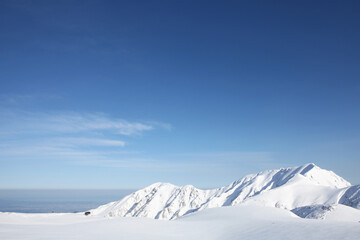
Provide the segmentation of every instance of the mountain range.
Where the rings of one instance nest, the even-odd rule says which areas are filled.
[[[344,179],[331,171],[322,169],[314,164],[310,163],[302,166],[269,170],[254,174],[248,175],[224,187],[208,190],[201,190],[191,185],[181,186],[176,186],[169,183],[156,183],[135,192],[118,201],[112,202],[91,210],[91,215],[110,217],[143,217],[155,219],[173,220],[188,214],[200,211],[204,209],[240,205],[244,205],[272,207],[286,209],[303,218],[325,218],[329,212],[340,211],[359,216],[360,202],[360,185],[352,185]]]

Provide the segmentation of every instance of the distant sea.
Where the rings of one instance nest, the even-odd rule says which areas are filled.
[[[72,189],[71,190],[47,189],[38,190],[30,189],[22,190],[18,189],[8,190],[10,189],[2,190],[0,188],[0,212],[10,212],[33,213],[40,213],[61,212],[65,213],[74,212],[80,212],[95,208],[99,206],[110,202],[119,200],[136,190],[125,189],[109,190],[90,190],[80,189],[76,190]]]

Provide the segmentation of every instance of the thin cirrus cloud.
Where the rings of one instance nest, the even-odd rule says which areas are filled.
[[[69,146],[102,146],[107,147],[105,146],[112,147],[122,147],[126,146],[124,141],[116,140],[105,139],[95,138],[59,138],[57,139],[53,139],[53,142],[58,143],[58,145]]]
[[[65,112],[43,113],[21,112],[3,112],[0,120],[1,122],[0,133],[4,134],[8,133],[17,134],[26,134],[45,133],[49,134],[68,133],[80,133],[78,132],[98,133],[105,132],[116,135],[124,135],[129,136],[134,135],[138,135],[145,131],[153,130],[155,125],[137,122],[131,122],[121,119],[111,118],[102,113],[83,113]],[[157,126],[161,126],[159,123]]]
[[[122,150],[126,145],[126,141],[129,137],[142,135],[145,132],[152,131],[156,129],[164,129],[169,130],[172,126],[166,123],[152,122],[135,122],[111,117],[103,113],[45,112],[6,111],[1,111],[0,116],[0,159],[17,160],[31,159],[36,161],[51,160],[66,162],[70,162],[79,161],[84,163],[89,162],[112,162],[114,158],[120,158],[124,156],[131,156],[137,153]]]

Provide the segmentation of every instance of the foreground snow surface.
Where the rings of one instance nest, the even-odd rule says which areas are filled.
[[[32,214],[10,213],[0,213],[0,239],[20,239],[24,240],[45,239],[62,239],[92,240],[101,239],[154,239],[158,240],[165,239],[219,239],[223,240],[230,239],[339,239],[360,239],[360,215],[354,216],[352,221],[337,221],[329,219],[319,220],[301,218],[290,212],[279,208],[252,206],[233,206],[209,209],[184,216],[173,221],[157,220],[146,218],[106,218],[98,216],[89,217],[82,214]],[[338,210],[340,215],[345,207],[341,206]]]

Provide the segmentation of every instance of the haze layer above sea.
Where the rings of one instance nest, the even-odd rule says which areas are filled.
[[[79,212],[98,207],[100,205],[119,200],[132,192],[136,191],[136,189],[58,189],[0,189],[0,212],[11,212],[34,213],[66,212]]]

